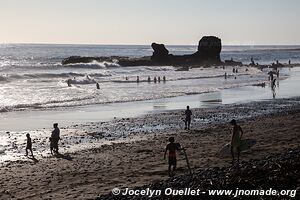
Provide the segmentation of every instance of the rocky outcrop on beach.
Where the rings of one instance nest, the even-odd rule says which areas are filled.
[[[163,195],[159,196],[153,196],[151,199],[228,199],[289,199],[293,197],[298,200],[300,189],[300,147],[280,154],[271,155],[259,160],[251,160],[248,162],[241,162],[239,168],[230,166],[221,168],[217,167],[199,170],[194,172],[193,176],[188,175],[184,175],[172,178],[141,187],[134,188],[134,190],[145,190],[148,188],[152,190],[160,190],[164,191],[166,188],[170,188],[179,190],[181,189],[190,188],[195,190],[199,189],[205,193],[198,196],[167,196]],[[287,194],[283,195],[242,195],[234,196],[237,189],[240,190],[263,190],[267,191],[271,189],[279,191],[284,190],[294,190]],[[116,199],[150,199],[146,196],[115,196],[111,194],[101,196],[95,199],[101,200]],[[209,195],[209,190],[232,190],[233,194],[225,196]]]
[[[221,50],[222,46],[221,43],[221,39],[218,38],[214,36],[204,36],[199,42],[198,47],[198,51],[193,56],[199,60],[203,60],[208,61],[215,63],[221,62],[220,55]]]
[[[168,61],[169,56],[169,52],[166,48],[164,44],[162,44],[152,43],[151,46],[153,50],[154,51],[152,57],[151,55],[151,60],[159,62],[164,62]]]
[[[105,57],[90,57],[72,56],[65,59],[62,62],[63,65],[81,63],[102,62],[106,61],[111,62],[117,62],[121,66],[152,66],[157,65],[188,66],[196,66],[211,65],[222,64],[220,57],[221,48],[222,48],[221,41],[222,40],[214,36],[204,36],[199,42],[197,51],[193,54],[181,55],[177,55],[169,54],[169,52],[165,45],[163,44],[152,43],[151,46],[153,50],[153,53],[151,57],[149,56],[138,58],[121,57],[117,56]]]

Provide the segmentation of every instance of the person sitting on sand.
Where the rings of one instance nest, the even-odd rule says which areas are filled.
[[[235,161],[234,154],[234,148],[237,152],[237,160],[239,164],[240,150],[241,140],[243,133],[243,132],[242,128],[238,125],[237,124],[235,119],[234,119],[232,120],[231,120],[230,124],[233,125],[232,133],[231,146],[232,163],[234,164],[234,159]]]
[[[186,129],[190,130],[191,117],[192,113],[190,109],[189,110],[189,106],[187,106],[187,108],[185,112],[185,130],[188,130]]]
[[[175,141],[174,137],[170,137],[169,140],[170,143],[167,145],[165,150],[164,157],[164,161],[166,158],[167,151],[169,151],[168,158],[168,165],[169,163],[168,169],[168,173],[170,177],[174,176],[174,175],[176,168],[177,163],[176,154],[176,150],[180,150],[180,144],[178,143],[174,143]],[[173,165],[173,169],[171,169],[172,167]]]
[[[30,136],[30,135],[28,132],[26,135],[27,139],[26,154],[27,157],[28,155],[28,151],[29,149],[33,158],[34,156],[33,155],[32,146],[32,142]]]
[[[50,140],[50,147],[51,153],[52,155],[52,149],[57,155],[58,153],[58,142],[60,139],[60,131],[58,127],[58,123],[54,123],[53,125],[54,129],[52,132]]]

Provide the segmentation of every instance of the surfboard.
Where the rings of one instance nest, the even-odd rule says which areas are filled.
[[[185,148],[182,148],[184,155],[187,165],[189,172],[190,175],[192,175],[192,173],[189,162],[186,152]]]
[[[256,140],[254,139],[243,139],[242,141],[241,139],[241,144],[240,148],[241,152],[245,151],[249,149],[256,144]],[[227,157],[231,156],[231,145],[232,144],[228,143],[224,145],[223,145],[218,152],[218,155],[222,157]],[[236,151],[235,148],[234,151]]]

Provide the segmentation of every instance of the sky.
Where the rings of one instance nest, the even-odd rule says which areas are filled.
[[[232,45],[285,44],[300,44],[300,0],[295,0],[0,0],[0,43],[48,43],[71,44],[149,44],[153,42],[169,44],[195,45],[204,35],[214,35],[222,38],[222,44]]]

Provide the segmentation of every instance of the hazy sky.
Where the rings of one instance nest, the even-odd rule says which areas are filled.
[[[49,43],[122,44],[148,44],[154,41],[169,44],[196,44],[203,35],[215,35],[221,38],[223,44],[300,44],[300,0],[294,0],[0,0],[0,43]]]

